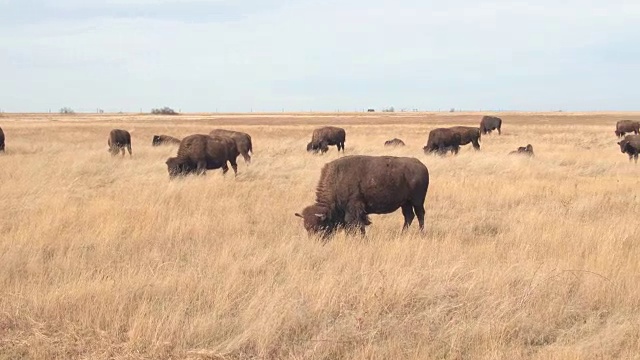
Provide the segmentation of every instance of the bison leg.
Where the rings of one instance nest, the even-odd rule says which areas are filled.
[[[415,216],[412,205],[410,204],[406,204],[402,206],[402,212],[404,217],[404,221],[403,230],[404,231],[409,228]]]
[[[131,158],[132,155],[132,151],[131,146],[129,143],[127,146],[127,149],[130,155]],[[124,154],[124,148],[123,150],[123,156]]]
[[[473,139],[475,140],[472,140],[473,146],[475,150],[480,150],[480,145],[477,139]]]
[[[227,162],[225,162],[222,166],[223,175],[224,175],[228,172],[229,168],[227,164]]]
[[[501,135],[501,128],[499,127],[497,128],[499,135]]]
[[[231,165],[234,172],[234,176],[237,176],[237,166],[238,168],[237,164],[236,159],[233,159],[229,161]]]
[[[423,203],[421,203],[417,205],[413,205],[414,210],[418,220],[420,230],[423,231],[424,229],[425,211]]]
[[[198,161],[196,167],[196,174],[199,175],[205,175],[206,173],[206,161]]]
[[[637,165],[639,155],[640,154],[636,153],[634,155],[634,160]]]
[[[456,155],[458,154],[460,146],[459,148],[459,145],[454,145],[452,151],[453,154]]]

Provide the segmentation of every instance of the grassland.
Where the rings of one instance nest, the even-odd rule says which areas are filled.
[[[445,114],[399,113],[395,114],[195,114],[170,117],[143,115],[95,115],[3,114],[0,123],[7,137],[7,153],[0,156],[0,358],[159,359],[282,359],[611,359],[640,357],[640,198],[640,168],[620,153],[613,131],[616,120],[640,117],[640,113],[503,113],[503,135],[483,136],[479,153],[467,146],[455,157],[425,156],[421,150],[430,129],[443,125],[477,125],[481,114],[463,113]],[[327,123],[347,129],[346,154],[385,154],[416,157],[426,164],[432,177],[426,203],[426,234],[420,234],[415,226],[401,235],[402,214],[374,215],[366,238],[338,236],[325,246],[307,237],[295,213],[314,200],[314,190],[322,165],[339,156],[334,147],[324,156],[307,154],[305,148],[313,128]],[[217,126],[245,131],[253,136],[255,154],[249,167],[240,160],[238,177],[211,170],[207,175],[169,182],[164,161],[177,147],[151,147],[152,134],[180,136],[207,132]],[[134,157],[113,158],[107,153],[107,135],[113,127],[131,131]],[[531,142],[537,155],[533,159],[507,155],[509,151]],[[407,142],[406,148],[385,149],[382,142],[395,136]]]

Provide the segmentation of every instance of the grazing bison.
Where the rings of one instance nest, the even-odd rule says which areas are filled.
[[[474,149],[479,150],[480,146],[479,142],[481,138],[481,133],[479,128],[463,126],[457,126],[449,128],[455,132],[459,133],[461,137],[460,145],[464,145],[472,143]]]
[[[344,129],[336,127],[328,126],[321,128],[315,129],[312,134],[312,140],[308,143],[307,147],[307,151],[311,151],[316,152],[321,151],[322,154],[328,151],[328,146],[335,145],[340,152],[341,148],[344,154],[344,145],[346,138],[346,133]]]
[[[448,150],[451,150],[453,154],[457,154],[461,143],[461,135],[459,133],[447,128],[438,128],[430,131],[427,142],[423,149],[426,155],[435,152],[441,155],[445,155]]]
[[[501,134],[501,129],[502,119],[492,116],[483,116],[480,123],[480,130],[482,134],[486,134],[491,133],[493,130],[497,129],[499,134]]]
[[[385,141],[384,146],[395,146],[393,147],[401,146],[405,146],[405,144],[401,139],[395,138],[390,140]]]
[[[4,152],[5,150],[5,135],[1,127],[0,128],[0,152]]]
[[[132,156],[131,143],[131,137],[129,132],[125,130],[117,129],[111,130],[109,140],[108,138],[109,152],[115,157],[121,150],[123,158],[125,155],[125,148],[129,151],[130,157]]]
[[[359,229],[364,236],[366,226],[371,224],[368,214],[389,214],[401,207],[404,218],[403,230],[407,229],[417,214],[420,229],[424,230],[424,203],[429,183],[429,174],[425,165],[415,158],[402,157],[353,155],[341,158],[327,163],[322,169],[316,192],[316,203],[305,208],[302,212],[294,214],[304,219],[304,227],[311,234],[319,234],[324,238],[328,237],[341,227],[351,233]]]
[[[621,120],[616,123],[616,128],[615,132],[616,136],[620,137],[625,136],[626,133],[630,133],[632,132],[636,135],[640,133],[640,122],[636,121],[628,120]]]
[[[638,158],[640,151],[640,136],[628,136],[624,138],[626,139],[621,140],[618,144],[622,153],[626,153],[629,157],[629,162],[633,158],[636,164],[638,162]]]
[[[227,161],[231,164],[235,174],[237,175],[237,166],[236,159],[239,154],[237,150],[237,146],[231,138],[225,137],[212,137],[208,135],[198,134],[185,137],[181,142],[177,155],[178,156],[167,159],[166,163],[170,177],[171,178],[181,175],[186,175],[193,173],[204,175],[207,169],[215,169],[222,168],[224,175],[228,170]]]
[[[236,143],[238,152],[242,155],[246,163],[250,163],[251,159],[250,152],[252,155],[252,140],[250,135],[246,133],[242,132],[228,130],[222,129],[215,129],[210,132],[210,136],[224,136],[232,138]]]
[[[180,144],[181,140],[171,136],[165,135],[154,135],[153,138],[152,142],[152,146],[168,145],[173,144]]]
[[[531,156],[534,156],[533,148],[531,144],[529,144],[524,147],[517,147],[519,148],[515,151],[510,152],[509,155],[515,155],[519,154]]]

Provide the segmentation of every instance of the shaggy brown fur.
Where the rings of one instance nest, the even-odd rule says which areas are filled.
[[[635,135],[633,136],[628,136],[624,138],[626,139],[621,140],[618,144],[622,153],[626,153],[629,157],[629,161],[633,159],[637,164],[640,151],[640,136]]]
[[[490,133],[494,130],[497,129],[499,134],[501,134],[501,131],[502,119],[492,116],[483,116],[480,123],[480,127],[479,127],[482,134],[485,134]]]
[[[186,175],[193,173],[204,175],[207,169],[215,169],[222,168],[225,175],[228,170],[227,161],[231,164],[235,174],[237,175],[237,166],[236,159],[239,154],[235,143],[232,139],[225,137],[213,137],[201,134],[194,134],[186,137],[181,141],[177,156],[167,159],[166,163],[170,177],[171,178],[181,175]]]
[[[479,142],[481,138],[481,133],[479,128],[463,126],[457,126],[453,127],[450,127],[451,130],[460,134],[461,138],[460,145],[464,145],[472,143],[474,149],[479,150],[480,146]]]
[[[344,129],[336,127],[330,126],[321,128],[315,129],[312,134],[312,140],[308,143],[307,147],[307,151],[311,151],[316,152],[321,151],[322,154],[328,151],[328,146],[335,145],[340,152],[341,148],[344,153],[344,145],[346,138],[346,133]]]
[[[435,152],[441,155],[445,155],[447,151],[451,150],[453,154],[457,154],[461,143],[461,136],[459,133],[447,128],[438,128],[430,131],[427,143],[423,148],[425,154],[429,154]]]
[[[360,229],[361,234],[365,235],[365,226],[370,225],[369,214],[384,214],[391,213],[402,207],[404,218],[403,230],[407,229],[417,214],[420,229],[424,230],[424,203],[429,183],[429,174],[425,165],[415,158],[384,156],[347,156],[327,163],[322,169],[316,192],[316,203],[305,208],[301,214],[297,213],[295,215],[304,219],[304,227],[311,234],[318,234],[324,237],[328,237],[341,227],[350,232]]]
[[[247,164],[251,162],[252,146],[252,140],[250,135],[246,133],[242,132],[228,130],[222,129],[215,129],[210,132],[210,136],[226,136],[232,138],[236,143],[238,152],[242,155],[244,159]]]
[[[621,120],[616,123],[616,128],[615,132],[616,136],[620,137],[625,136],[626,133],[630,133],[632,132],[636,135],[640,133],[640,122],[631,120]]]
[[[1,127],[0,128],[0,152],[4,152],[5,150],[5,135]]]
[[[385,141],[384,146],[395,146],[393,147],[400,146],[405,146],[405,144],[401,139],[395,138],[390,140]]]
[[[131,141],[131,137],[129,132],[125,130],[117,129],[113,129],[110,133],[108,141],[109,149],[108,151],[115,157],[121,150],[123,158],[125,155],[125,148],[129,151],[130,157],[132,156]]]
[[[173,144],[175,145],[180,144],[181,140],[171,136],[165,135],[154,135],[153,138],[152,142],[152,146],[169,145]]]
[[[524,147],[517,147],[519,148],[515,151],[510,152],[509,155],[516,155],[520,154],[530,156],[534,156],[533,148],[531,144],[529,144]]]

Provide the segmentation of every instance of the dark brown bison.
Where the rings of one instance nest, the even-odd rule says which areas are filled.
[[[636,164],[637,163],[640,150],[640,136],[635,135],[633,136],[628,136],[621,140],[618,144],[622,153],[626,153],[629,157],[629,162],[633,158]]]
[[[407,229],[417,214],[420,229],[424,230],[424,203],[429,183],[429,174],[425,165],[415,158],[402,157],[353,155],[341,158],[327,163],[322,169],[316,192],[316,203],[305,208],[302,212],[294,214],[304,219],[304,227],[311,234],[318,234],[326,238],[342,227],[350,233],[359,230],[364,235],[366,226],[371,224],[368,214],[389,214],[401,207],[404,218],[403,230]]]
[[[344,129],[336,127],[330,126],[321,128],[315,129],[312,134],[312,140],[308,143],[307,147],[307,151],[319,152],[324,153],[328,151],[328,146],[335,145],[340,152],[341,148],[344,153],[344,145],[346,138],[346,133]]]
[[[385,141],[384,146],[395,146],[393,147],[401,146],[405,146],[405,144],[401,139],[395,138],[390,140]]]
[[[499,134],[501,134],[501,129],[502,119],[492,116],[483,116],[480,123],[480,127],[479,127],[482,134],[486,134],[490,133],[494,130],[497,129]]]
[[[640,133],[640,122],[631,120],[621,120],[616,123],[616,128],[615,132],[616,136],[620,137],[625,136],[626,133],[630,133],[632,132],[636,135]]]
[[[152,146],[168,145],[173,144],[180,144],[181,140],[171,136],[165,135],[154,135],[153,138],[152,142]]]
[[[222,129],[215,129],[210,132],[210,136],[226,136],[232,138],[236,143],[238,152],[242,155],[246,163],[251,163],[252,145],[252,140],[250,135],[246,133],[242,132],[228,130]]]
[[[109,140],[108,138],[109,152],[115,157],[121,150],[123,158],[125,155],[125,147],[132,157],[131,141],[131,137],[129,132],[125,130],[117,129],[113,129],[110,133]]]
[[[194,134],[186,137],[182,140],[176,157],[169,158],[166,162],[170,178],[173,178],[180,175],[187,175],[193,173],[204,175],[207,170],[222,168],[225,175],[228,170],[227,161],[231,164],[235,174],[237,175],[237,166],[236,159],[239,154],[237,150],[237,145],[231,138],[225,137],[212,137],[208,135],[198,134]]]
[[[0,152],[4,152],[5,150],[5,135],[1,127],[0,128]]]
[[[481,138],[481,133],[479,128],[463,126],[457,126],[449,128],[455,132],[459,133],[461,137],[460,145],[464,145],[472,143],[474,149],[479,150],[480,146],[479,142]]]
[[[429,154],[435,152],[441,155],[445,155],[448,150],[451,150],[453,154],[457,154],[461,143],[461,134],[448,128],[437,128],[430,131],[428,138],[427,143],[423,148],[425,154]]]
[[[531,144],[529,144],[524,147],[517,147],[519,148],[515,151],[510,152],[509,155],[521,155],[534,156],[533,148]]]

